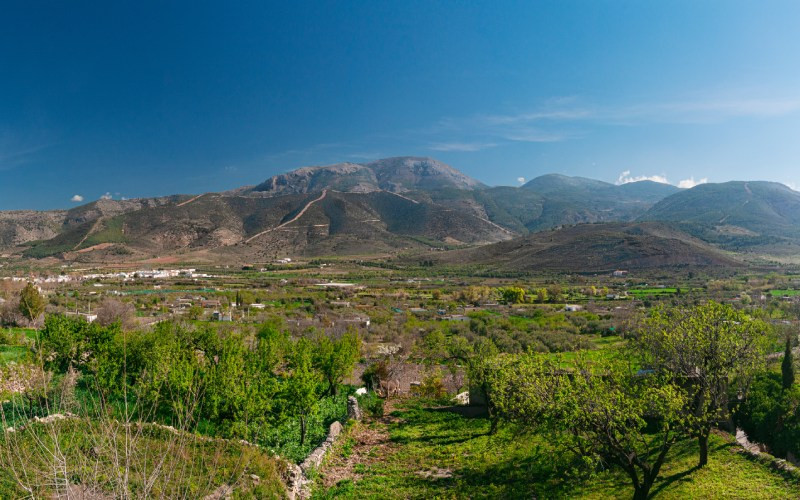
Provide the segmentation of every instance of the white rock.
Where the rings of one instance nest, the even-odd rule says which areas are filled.
[[[453,398],[453,402],[454,402],[459,405],[468,405],[469,403],[469,392],[465,391],[465,392],[460,393]]]

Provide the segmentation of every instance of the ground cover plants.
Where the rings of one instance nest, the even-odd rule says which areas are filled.
[[[457,278],[421,268],[410,277],[392,269],[348,263],[346,269],[331,271],[341,260],[298,267],[273,276],[270,272],[237,271],[191,280],[179,277],[154,284],[139,276],[130,281],[100,278],[40,288],[44,313],[31,319],[19,313],[16,298],[24,288],[22,281],[3,292],[0,321],[20,325],[0,330],[3,427],[18,430],[1,438],[5,451],[36,441],[39,455],[26,457],[33,477],[71,466],[110,471],[99,475],[53,472],[57,479],[42,487],[9,471],[22,471],[19,453],[1,453],[3,490],[10,497],[37,487],[39,494],[65,494],[73,487],[110,494],[127,489],[134,496],[158,490],[165,496],[206,495],[226,485],[243,496],[273,489],[288,463],[299,463],[326,437],[329,424],[346,416],[346,398],[362,385],[371,391],[359,397],[367,421],[348,424],[344,439],[320,470],[311,472],[315,497],[369,498],[488,497],[677,497],[693,492],[707,496],[790,497],[799,490],[795,479],[748,457],[731,437],[737,426],[776,456],[791,459],[797,451],[795,430],[796,388],[780,370],[781,360],[795,358],[797,305],[769,290],[791,290],[795,277],[742,275],[708,280],[695,276],[618,278],[601,276]],[[178,449],[188,458],[184,472],[160,477],[153,457]],[[122,469],[112,456],[117,445],[134,435],[137,445]],[[455,406],[451,398],[468,392],[476,406]],[[402,401],[382,399],[396,383],[403,387]],[[70,466],[43,457],[60,449]],[[161,468],[176,471],[177,463],[165,460]]]

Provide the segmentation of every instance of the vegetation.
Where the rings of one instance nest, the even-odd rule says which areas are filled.
[[[708,459],[708,441],[712,428],[722,422],[728,415],[728,401],[730,388],[733,383],[744,388],[759,364],[763,363],[764,351],[769,326],[762,321],[750,317],[746,312],[713,302],[691,308],[655,308],[644,321],[638,332],[635,344],[644,366],[652,369],[655,376],[670,378],[675,386],[683,388],[688,394],[687,418],[692,434],[697,437],[700,449],[699,466],[706,466]]]
[[[28,283],[21,292],[19,298],[19,309],[24,318],[32,322],[38,319],[44,311],[45,302],[35,287],[32,283]]]
[[[530,432],[529,428],[511,424],[501,425],[495,435],[488,433],[491,425],[487,418],[456,409],[427,408],[415,400],[409,400],[384,418],[370,421],[350,427],[316,476],[313,498],[321,499],[436,498],[632,498],[632,483],[623,470],[615,467],[600,468],[589,474],[580,457],[562,448],[552,434]],[[704,498],[744,498],[765,499],[797,497],[798,479],[786,478],[736,452],[737,446],[729,437],[712,433],[710,440],[710,461],[708,467],[696,469],[697,445],[696,440],[682,440],[672,446],[651,491],[653,497],[665,499]]]

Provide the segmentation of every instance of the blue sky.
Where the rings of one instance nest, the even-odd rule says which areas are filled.
[[[594,177],[611,182],[656,175],[673,183],[766,179],[800,187],[800,39],[798,2],[746,1],[614,1],[434,2],[430,1],[230,2],[69,2],[5,1],[0,9],[0,209],[68,207],[106,195],[116,198],[216,191],[259,182],[271,175],[305,165],[409,155],[433,156],[491,185],[512,185],[548,172]]]

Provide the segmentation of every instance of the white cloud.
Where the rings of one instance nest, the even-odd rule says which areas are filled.
[[[494,143],[472,142],[447,142],[443,143],[437,143],[430,146],[430,150],[450,152],[448,151],[465,152],[472,152],[490,148],[497,145]]]
[[[112,199],[112,196],[110,192],[107,192],[101,196],[100,199],[103,200],[108,200]]]
[[[708,183],[708,178],[702,178],[696,181],[692,175],[690,178],[682,180],[678,182],[677,187],[684,189],[690,189],[698,185]]]
[[[524,184],[526,180],[524,177],[519,177],[518,176],[517,181],[519,184]]]
[[[701,184],[708,183],[708,178],[705,177],[695,181],[694,175],[675,184],[671,184],[665,175],[653,175],[647,176],[643,175],[639,176],[632,176],[630,170],[626,170],[621,172],[616,182],[617,185],[648,180],[665,184],[670,184],[682,189],[689,189]]]
[[[626,170],[621,173],[618,178],[616,182],[617,185],[627,184],[627,183],[643,181],[647,180],[660,183],[666,184],[670,184],[666,177],[663,175],[639,176],[631,176],[631,170]]]
[[[84,197],[82,195],[76,194],[71,198],[72,203],[73,202],[80,202],[84,201]]]

